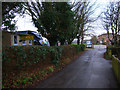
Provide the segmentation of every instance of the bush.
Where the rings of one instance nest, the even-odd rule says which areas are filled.
[[[112,49],[111,47],[112,55],[120,56],[120,47],[113,47]]]
[[[83,45],[65,45],[63,46],[55,46],[49,47],[43,46],[18,46],[4,47],[2,50],[2,59],[3,71],[2,76],[3,80],[3,84],[2,86],[6,88],[7,87],[28,87],[25,85],[29,84],[30,85],[36,80],[41,80],[45,79],[48,75],[50,73],[54,72],[56,68],[60,69],[61,68],[65,65],[72,61],[74,59],[73,57],[79,53],[79,52],[84,51],[85,46]]]
[[[111,50],[112,46],[113,45],[108,45],[107,47],[107,51],[110,50]]]
[[[76,54],[82,51],[84,51],[85,46],[83,45],[70,45],[66,46],[58,46],[60,47],[56,46],[50,47],[32,46],[18,46],[16,47],[12,46],[8,48],[7,46],[7,48],[3,48],[2,55],[3,59],[2,57],[3,65],[11,64],[11,61],[13,65],[14,63],[14,66],[21,68],[23,68],[27,66],[30,66],[37,63],[42,63],[46,62],[50,63],[51,62],[53,64],[58,64],[62,56],[63,53],[64,55],[71,52],[72,53],[76,53]],[[45,61],[49,56],[50,60],[51,61]],[[74,48],[74,52],[72,51]],[[63,51],[64,49],[64,53]]]
[[[114,47],[111,45],[110,44],[107,48],[107,51],[106,52],[109,57],[113,57],[111,56],[114,55],[118,57],[120,56],[120,47]]]

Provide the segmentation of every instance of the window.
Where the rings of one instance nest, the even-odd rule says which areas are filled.
[[[29,40],[29,45],[32,45],[32,40]]]
[[[18,36],[16,35],[14,35],[14,45],[18,45]]]
[[[24,39],[22,42],[22,45],[26,45],[26,41]]]

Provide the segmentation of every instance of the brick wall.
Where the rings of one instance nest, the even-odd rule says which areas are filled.
[[[104,43],[108,45],[112,45],[111,44],[108,38],[108,35],[107,34],[103,35],[105,34],[98,36],[98,39],[99,43]],[[112,35],[109,36],[112,41]]]

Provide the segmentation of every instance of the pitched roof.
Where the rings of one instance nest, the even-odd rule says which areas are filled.
[[[108,35],[107,33],[105,33],[98,36],[99,37],[103,35]],[[112,35],[112,33],[108,33],[110,34],[109,35]]]

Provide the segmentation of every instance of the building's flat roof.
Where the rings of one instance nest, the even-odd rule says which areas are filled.
[[[5,31],[1,31],[7,33],[15,34],[23,36],[32,36],[32,35],[24,33],[17,32],[13,32]]]

